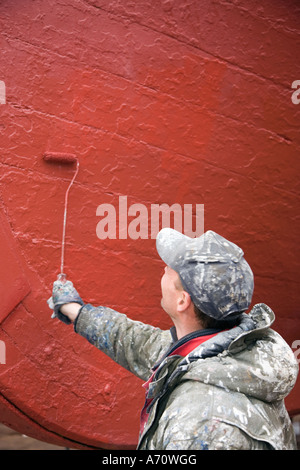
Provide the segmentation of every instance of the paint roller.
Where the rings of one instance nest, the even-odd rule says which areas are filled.
[[[61,257],[60,272],[57,278],[60,281],[64,283],[67,279],[64,273],[64,264],[65,242],[66,228],[67,214],[68,198],[70,189],[73,184],[76,177],[78,173],[79,167],[79,162],[76,155],[70,153],[54,152],[47,152],[43,155],[43,159],[48,163],[55,164],[68,165],[76,163],[76,169],[73,177],[66,191],[65,196],[64,206],[63,227],[62,233],[61,252]]]

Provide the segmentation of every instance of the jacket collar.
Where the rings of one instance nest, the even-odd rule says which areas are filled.
[[[259,335],[264,333],[266,329],[270,328],[275,319],[275,316],[271,308],[264,304],[260,303],[261,304],[256,304],[248,314],[245,313],[241,314],[239,324],[235,327],[229,330],[223,331],[216,336],[208,340],[193,351],[185,358],[181,364],[185,365],[198,359],[203,359],[215,356],[226,350],[232,351],[235,347],[239,347],[244,342],[244,338],[252,334]]]

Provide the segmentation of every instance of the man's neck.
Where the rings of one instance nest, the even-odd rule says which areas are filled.
[[[189,324],[181,324],[183,323],[177,324],[174,321],[175,330],[176,328],[176,333],[178,340],[187,335],[195,331],[198,331],[203,329],[202,325],[201,325],[197,322],[192,322]]]

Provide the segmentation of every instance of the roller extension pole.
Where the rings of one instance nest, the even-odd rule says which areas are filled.
[[[61,257],[60,272],[57,278],[60,281],[64,283],[67,279],[64,273],[64,263],[65,245],[66,225],[67,219],[67,215],[68,197],[70,189],[73,184],[76,177],[78,173],[79,167],[79,162],[77,158],[74,154],[63,153],[53,152],[48,152],[44,154],[44,160],[49,163],[54,163],[66,165],[76,163],[76,169],[73,177],[66,191],[65,196],[64,206],[63,227],[62,233],[61,252]]]

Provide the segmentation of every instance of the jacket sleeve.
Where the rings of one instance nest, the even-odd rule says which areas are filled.
[[[89,304],[85,304],[81,309],[74,326],[75,332],[86,338],[92,344],[120,365],[131,372],[135,375],[143,380],[147,380],[151,372],[151,368],[155,363],[169,347],[171,342],[171,335],[169,331],[164,331],[158,328],[136,321],[130,319],[125,315],[103,306],[95,307]]]
[[[202,423],[193,437],[181,436],[177,429],[174,429],[165,448],[167,450],[191,450],[195,451],[202,450],[271,450],[269,444],[265,442],[256,440],[252,438],[237,427],[217,420],[212,419],[206,423]]]

